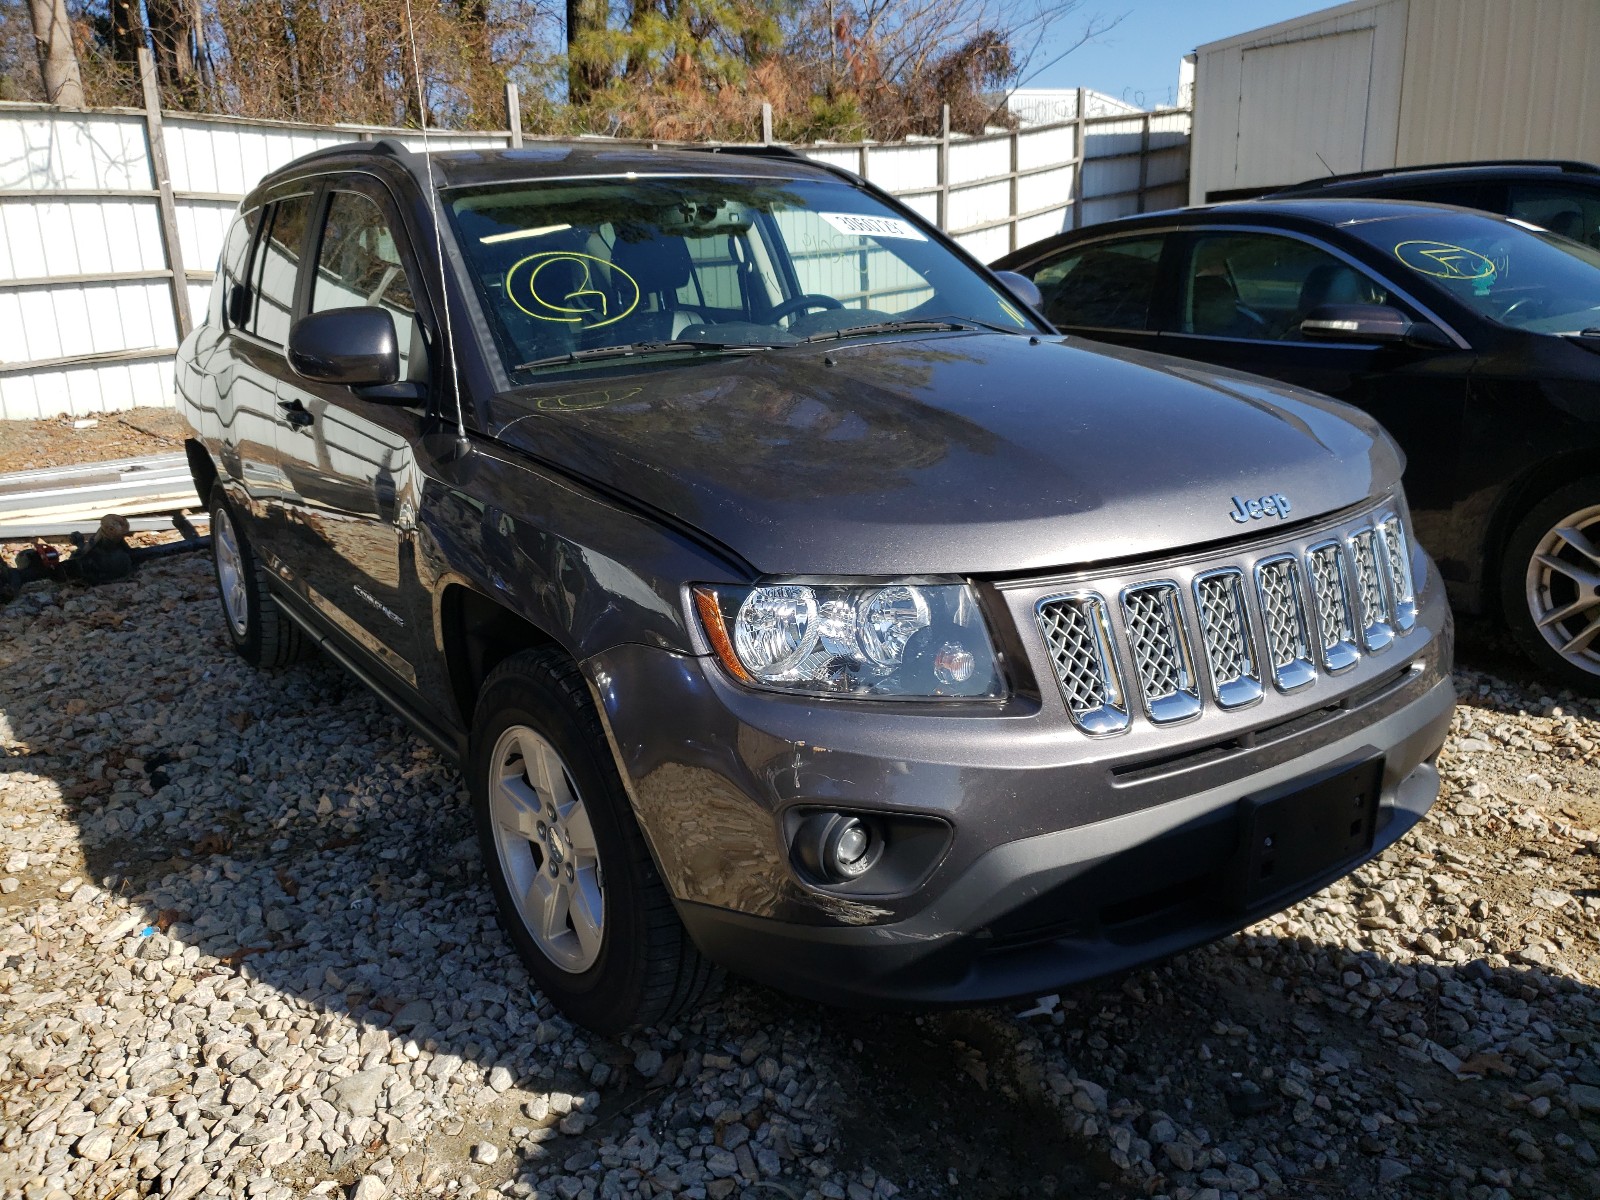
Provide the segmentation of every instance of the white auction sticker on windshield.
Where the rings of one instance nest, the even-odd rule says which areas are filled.
[[[819,212],[818,216],[835,228],[846,234],[882,238],[894,238],[907,240],[926,241],[927,237],[908,222],[893,217],[859,214]]]

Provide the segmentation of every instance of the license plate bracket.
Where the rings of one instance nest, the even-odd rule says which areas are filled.
[[[1264,797],[1246,797],[1240,805],[1241,868],[1237,882],[1237,900],[1241,908],[1251,908],[1370,850],[1374,842],[1383,767],[1382,757],[1359,762],[1288,792]]]

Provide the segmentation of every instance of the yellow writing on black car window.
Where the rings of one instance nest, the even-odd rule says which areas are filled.
[[[1469,249],[1448,243],[1429,240],[1409,240],[1396,244],[1393,252],[1404,264],[1419,273],[1448,280],[1481,280],[1490,278],[1496,274],[1495,264],[1487,257]]]
[[[505,294],[519,310],[536,319],[570,324],[586,330],[601,327],[623,319],[640,303],[640,286],[627,272],[601,258],[573,251],[552,251],[527,256],[511,266],[504,278]]]

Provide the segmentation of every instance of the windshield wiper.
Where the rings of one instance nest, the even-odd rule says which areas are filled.
[[[1024,328],[1012,328],[969,317],[954,318],[921,318],[882,322],[848,327],[839,330],[813,334],[801,340],[807,344],[855,337],[900,332],[970,331],[977,327],[1004,333],[1023,334],[1032,332]]]
[[[814,343],[887,333],[902,332],[961,331],[969,328],[969,324],[943,319],[908,319],[895,321],[880,322],[847,327],[837,330],[814,334],[801,339],[805,343]]]
[[[521,371],[606,359],[637,356],[646,354],[694,351],[723,352],[751,352],[775,348],[768,344],[748,344],[674,340],[675,341],[644,342],[576,350],[519,364],[512,370]]]

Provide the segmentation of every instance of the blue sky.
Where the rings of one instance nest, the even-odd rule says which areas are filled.
[[[1197,46],[1334,5],[1339,0],[1121,0],[1084,0],[1081,6],[1061,20],[1035,56],[1028,71],[1036,71],[1080,36],[1090,17],[1110,18],[1123,15],[1123,21],[1097,41],[1084,45],[1024,85],[1031,87],[1088,87],[1145,107],[1174,103],[1180,58]]]

